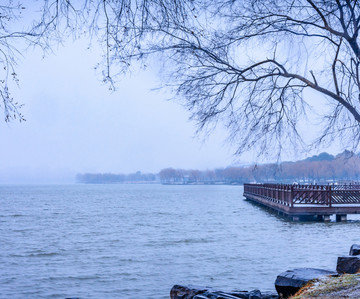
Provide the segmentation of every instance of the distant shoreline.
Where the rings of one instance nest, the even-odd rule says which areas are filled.
[[[331,184],[337,182],[341,183],[359,181],[360,179],[360,154],[356,154],[345,150],[343,153],[333,156],[327,153],[322,153],[317,156],[310,157],[306,159],[294,162],[288,162],[264,164],[257,164],[250,166],[231,166],[224,168],[208,169],[204,170],[192,169],[176,169],[171,167],[165,168],[156,173],[143,173],[140,171],[128,174],[120,173],[87,173],[77,174],[76,178],[76,182],[83,183],[144,183],[148,184],[159,183],[169,185],[238,185],[251,182],[266,183],[281,183],[292,184],[295,182],[301,184]]]
[[[204,185],[209,186],[211,185],[213,186],[220,185],[243,186],[243,183],[227,183],[223,182],[215,183],[205,183],[201,182],[197,183],[164,183],[156,181],[152,182],[148,182],[148,181],[143,182],[139,181],[140,182],[76,182],[76,184],[81,184],[88,185],[92,184],[101,185],[144,185],[142,184],[149,185],[166,185],[181,186],[185,186]]]

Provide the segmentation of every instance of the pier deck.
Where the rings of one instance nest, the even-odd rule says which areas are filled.
[[[350,185],[298,185],[276,184],[244,184],[244,197],[248,200],[252,201],[271,209],[275,211],[280,215],[290,217],[293,221],[306,220],[319,220],[330,221],[330,215],[336,215],[336,221],[346,221],[347,214],[360,214],[360,185],[348,184]]]

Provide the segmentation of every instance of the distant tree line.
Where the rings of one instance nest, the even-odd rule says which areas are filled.
[[[169,168],[162,169],[158,174],[144,174],[139,171],[131,174],[113,174],[109,173],[101,174],[77,174],[77,182],[82,183],[149,183],[160,182],[163,184],[241,184],[249,182],[274,182],[291,183],[295,182],[304,183],[327,183],[339,181],[360,181],[360,155],[345,150],[344,152],[335,156],[325,153],[320,154],[306,159],[294,162],[285,162],[278,164],[274,163],[248,166],[244,167],[230,167],[211,170],[200,170],[194,169],[190,170]]]
[[[358,181],[360,178],[360,156],[348,151],[344,152],[336,156],[324,153],[296,162],[285,162],[278,164],[273,163],[269,164],[255,165],[244,167],[230,167],[212,170],[201,171],[197,170],[190,170],[167,168],[160,171],[159,176],[161,182],[165,184],[242,184],[248,182],[274,182],[291,183],[295,182],[306,183],[322,183],[340,181]]]
[[[156,175],[151,173],[144,174],[139,171],[138,172],[129,174],[122,174],[100,173],[92,173],[78,174],[76,177],[76,181],[79,183],[100,184],[113,183],[138,183],[143,182],[147,183],[156,181]]]

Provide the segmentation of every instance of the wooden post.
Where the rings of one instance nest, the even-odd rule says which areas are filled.
[[[330,215],[324,215],[323,217],[323,221],[326,222],[330,222],[331,218],[330,220]]]
[[[294,206],[293,202],[294,190],[293,189],[294,187],[295,186],[291,185],[291,189],[290,204],[292,208]]]
[[[332,207],[332,190],[331,185],[327,186],[329,187],[328,193],[328,197],[329,207]]]
[[[345,214],[340,214],[342,215],[336,214],[336,222],[343,222],[347,221],[347,215]]]

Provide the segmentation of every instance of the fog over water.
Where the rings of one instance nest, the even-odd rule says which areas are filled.
[[[178,102],[169,100],[172,96],[167,89],[157,89],[161,84],[161,69],[157,61],[152,61],[145,70],[135,66],[131,72],[118,81],[115,92],[109,91],[109,86],[102,83],[100,75],[93,69],[101,59],[101,53],[94,45],[88,49],[87,41],[79,40],[75,42],[68,41],[44,57],[42,52],[29,49],[19,61],[18,66],[19,87],[15,86],[10,87],[15,99],[25,105],[22,110],[27,122],[20,123],[16,120],[9,123],[0,120],[0,131],[3,141],[0,151],[2,159],[0,166],[0,183],[72,183],[77,173],[129,173],[139,171],[156,173],[167,167],[203,170],[255,162],[274,161],[272,157],[263,157],[260,161],[257,152],[248,152],[240,157],[233,155],[237,147],[227,142],[227,131],[220,123],[209,135],[196,133],[196,123],[189,121],[190,113]],[[292,149],[286,149],[284,160],[294,160],[303,158],[309,154]],[[326,150],[336,155],[337,150],[326,148]],[[304,125],[309,136],[308,122]]]
[[[95,48],[86,51],[87,45],[84,41],[68,42],[44,58],[40,52],[29,50],[19,62],[19,69],[20,88],[13,87],[15,99],[24,104],[22,111],[27,121],[21,124],[16,121],[6,124],[0,121],[0,133],[4,140],[0,153],[3,158],[0,167],[0,183],[34,183],[72,182],[77,172],[102,172],[125,173],[138,171],[149,172],[156,172],[166,167],[198,168],[202,169],[226,166],[234,162],[233,149],[224,142],[226,137],[225,131],[220,128],[215,131],[204,141],[204,136],[195,136],[196,127],[194,123],[188,121],[189,115],[179,104],[168,100],[171,96],[163,91],[151,91],[160,85],[155,63],[155,70],[135,70],[122,79],[118,84],[115,92],[110,92],[109,87],[101,83],[101,76],[93,69],[101,57]]]

